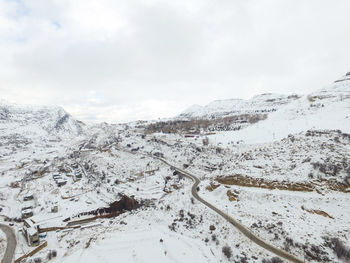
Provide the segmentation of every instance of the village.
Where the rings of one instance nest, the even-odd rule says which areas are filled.
[[[160,163],[149,158],[141,157],[141,163],[131,168],[127,164],[121,172],[120,167],[116,170],[114,165],[106,164],[107,170],[98,171],[98,166],[89,159],[96,160],[94,155],[98,153],[102,154],[106,153],[106,148],[99,150],[87,149],[83,147],[82,149],[74,150],[67,154],[65,159],[54,157],[51,163],[47,161],[33,166],[30,170],[25,171],[26,176],[23,180],[11,183],[11,187],[18,192],[14,201],[19,204],[20,216],[11,209],[12,216],[5,216],[4,220],[17,229],[17,243],[23,253],[15,262],[20,262],[28,257],[32,257],[43,249],[48,250],[50,255],[52,251],[56,251],[49,240],[55,239],[54,243],[57,244],[57,235],[78,229],[94,228],[100,226],[107,219],[119,216],[126,211],[131,211],[140,207],[150,207],[154,202],[154,194],[144,196],[141,189],[146,181],[150,181],[152,189],[156,189],[163,195],[171,192],[170,188],[180,188],[182,176],[171,184],[169,176],[164,177],[154,176],[160,171]],[[139,149],[130,145],[129,143],[125,143],[125,158],[130,159]],[[109,153],[111,160],[115,159],[114,153],[119,151],[109,145]],[[152,186],[152,177],[158,177],[155,182],[160,186]],[[137,183],[140,187],[131,187],[130,183]],[[155,152],[155,156],[162,156],[162,153]],[[111,171],[120,175],[111,174]],[[133,198],[137,196],[137,201]]]

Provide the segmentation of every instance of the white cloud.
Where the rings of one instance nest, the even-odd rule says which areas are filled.
[[[333,1],[265,0],[230,1],[196,0],[191,1],[87,0],[70,1],[66,0],[0,0],[0,97],[11,101],[33,103],[62,105],[76,115],[86,120],[115,121],[163,117],[176,114],[192,104],[205,103],[218,98],[250,97],[260,92],[304,93],[321,87],[349,69],[350,21],[348,14],[350,3],[346,0]]]

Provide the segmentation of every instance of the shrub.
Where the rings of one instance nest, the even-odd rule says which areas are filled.
[[[172,223],[172,224],[168,226],[170,230],[176,232],[176,228],[177,224],[176,223]]]
[[[184,210],[181,209],[179,212],[179,216],[182,218],[184,218]]]
[[[206,146],[209,144],[209,139],[210,138],[206,137],[202,140],[203,145]]]
[[[344,179],[344,183],[347,185],[350,185],[350,175],[347,175]],[[350,172],[350,169],[349,170]]]
[[[350,248],[348,248],[338,239],[336,238],[332,240],[333,245],[333,249],[339,259],[344,259],[348,261],[349,259],[350,261]]]
[[[277,257],[274,257],[270,259],[264,259],[263,258],[262,263],[283,263],[284,261]]]
[[[232,249],[227,245],[223,247],[222,250],[223,254],[229,259],[231,258],[232,254]]]

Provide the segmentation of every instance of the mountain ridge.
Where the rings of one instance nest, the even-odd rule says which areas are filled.
[[[196,104],[191,106],[181,113],[174,118],[179,119],[193,119],[197,118],[212,119],[240,114],[244,114],[256,112],[269,112],[274,111],[278,109],[282,106],[289,103],[294,100],[300,97],[300,95],[294,94],[289,95],[285,95],[273,93],[265,93],[256,95],[249,99],[245,100],[236,98],[220,100],[215,100],[203,106]]]

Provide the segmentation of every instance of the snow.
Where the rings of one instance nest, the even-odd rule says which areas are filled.
[[[331,193],[324,196],[313,192],[309,193],[275,190],[255,189],[251,188],[234,186],[227,188],[221,186],[212,192],[207,191],[203,193],[204,198],[223,210],[234,215],[245,225],[249,227],[254,223],[263,222],[263,226],[270,224],[278,225],[277,222],[283,222],[281,229],[285,231],[290,238],[297,242],[305,243],[305,235],[309,243],[314,244],[323,244],[322,236],[326,236],[330,233],[336,233],[341,237],[348,236],[350,232],[347,226],[350,220],[350,198],[348,194],[338,193]],[[273,244],[279,247],[283,247],[283,238],[277,240],[273,234],[263,227],[253,229],[259,236],[270,241]],[[315,214],[311,214],[301,209],[302,206],[308,209],[319,210],[324,211],[334,218],[330,218]],[[230,202],[226,194],[228,190],[239,192],[239,201]],[[302,258],[303,254],[295,254]]]
[[[17,237],[16,258],[31,250],[20,231],[24,223],[17,223],[14,219],[20,217],[23,207],[32,206],[34,216],[30,218],[42,228],[65,226],[67,222],[92,217],[79,214],[107,206],[111,203],[120,199],[120,195],[134,196],[135,200],[143,204],[139,209],[123,213],[117,217],[93,221],[76,229],[70,228],[55,232],[48,232],[45,239],[49,246],[34,256],[45,258],[50,250],[57,250],[57,256],[53,262],[228,262],[222,251],[222,246],[229,245],[233,253],[231,262],[258,262],[274,256],[250,241],[218,215],[191,197],[192,181],[177,176],[170,167],[151,157],[150,153],[160,152],[170,163],[186,169],[201,179],[199,195],[238,220],[261,238],[278,247],[285,249],[288,238],[309,248],[313,245],[320,246],[331,262],[339,261],[331,249],[324,246],[324,236],[340,238],[345,244],[349,245],[350,199],[347,192],[330,187],[335,184],[345,184],[349,173],[347,169],[350,158],[350,143],[346,133],[350,133],[350,81],[344,80],[305,96],[270,94],[262,94],[247,100],[225,100],[215,101],[205,106],[194,106],[181,117],[215,118],[243,114],[266,114],[267,118],[237,131],[218,132],[214,135],[208,135],[211,144],[203,145],[204,134],[187,139],[183,134],[145,134],[144,129],[150,122],[137,122],[126,124],[110,124],[83,125],[59,107],[29,107],[0,102],[0,201],[0,214],[13,222]],[[292,184],[312,184],[311,191],[267,189],[261,186],[219,185],[216,178],[237,175],[254,180],[260,180],[265,184],[271,182],[286,186]],[[289,251],[301,259],[304,255],[304,250],[297,246],[291,246]],[[53,175],[58,175],[67,185],[58,187]],[[228,190],[238,196],[234,201],[229,201]],[[31,193],[36,197],[29,202],[22,199]],[[206,188],[210,184],[218,184],[216,189],[211,191]],[[57,205],[58,212],[50,212]],[[315,133],[308,134],[306,130],[311,130]],[[81,180],[75,177],[81,173]],[[324,211],[317,214],[311,211]],[[316,164],[323,165],[321,170]]]
[[[203,248],[202,241],[190,238],[171,232],[167,227],[157,227],[147,228],[140,230],[131,230],[127,232],[115,233],[107,239],[101,241],[89,248],[76,251],[75,253],[65,260],[61,261],[64,263],[93,262],[103,262],[107,263],[112,262],[183,262],[215,262],[217,258],[207,250]]]
[[[223,117],[233,115],[237,115],[249,113],[254,113],[258,111],[266,110],[270,110],[278,108],[285,104],[287,104],[294,100],[298,96],[294,95],[287,96],[279,94],[266,93],[266,94],[257,95],[248,100],[239,99],[235,99],[217,100],[210,103],[204,106],[194,105],[190,107],[179,115],[177,118],[200,118]]]
[[[350,81],[333,84],[317,92],[304,96],[297,100],[293,101],[279,110],[268,115],[267,119],[250,126],[244,129],[237,131],[217,132],[217,134],[210,136],[211,142],[218,144],[228,145],[232,142],[242,141],[247,144],[264,143],[279,140],[289,135],[312,129],[331,129],[329,130],[339,129],[344,132],[350,133]],[[321,99],[316,99],[314,103],[309,100],[313,97],[321,97]]]

